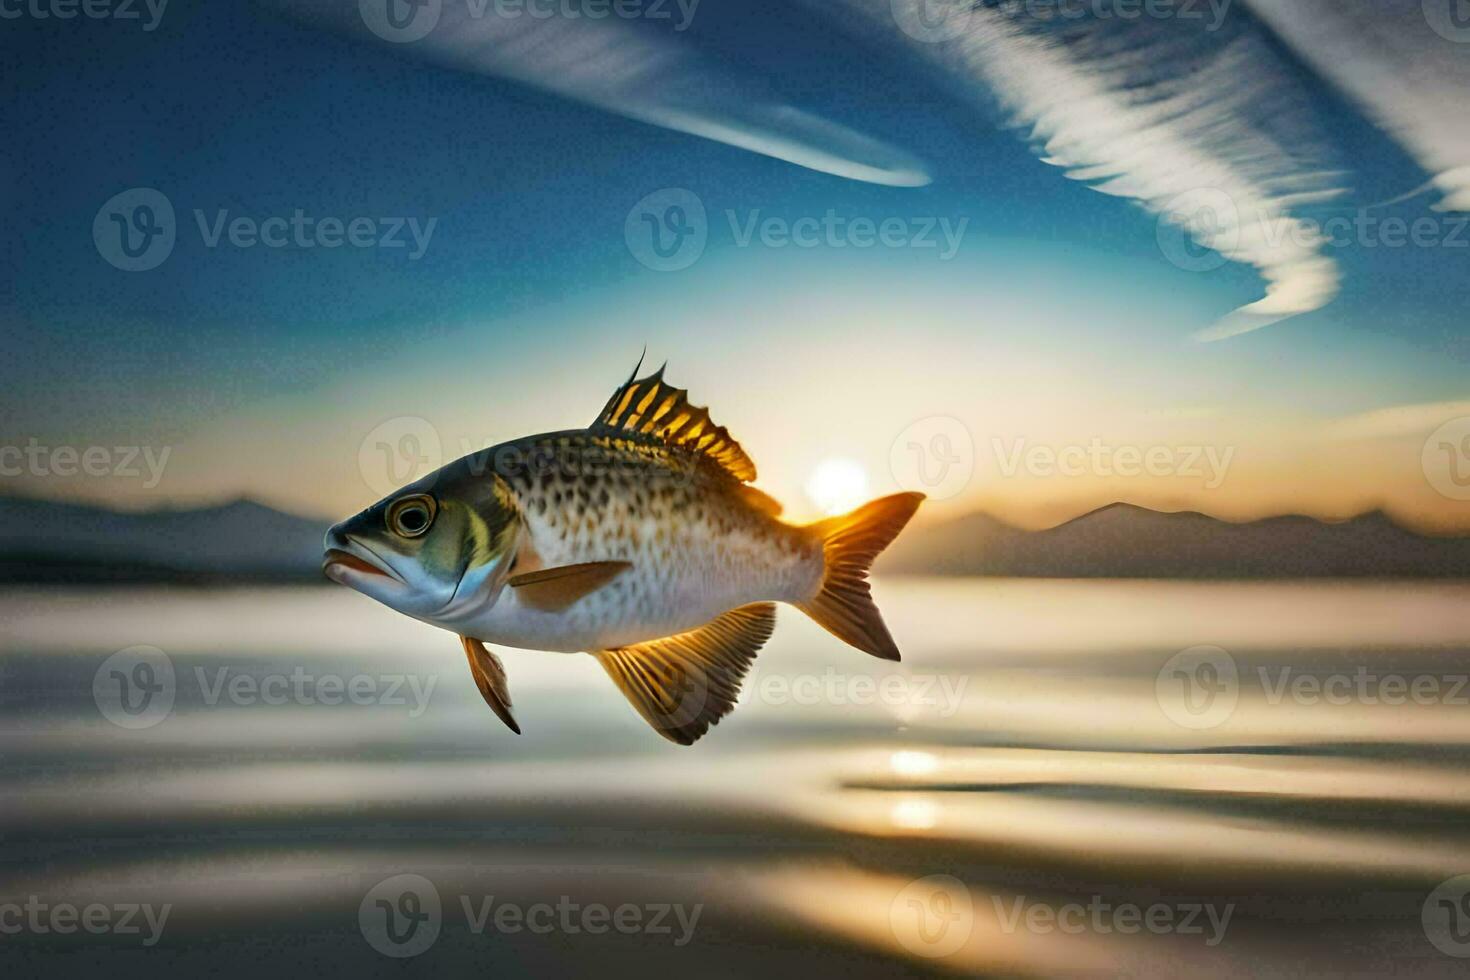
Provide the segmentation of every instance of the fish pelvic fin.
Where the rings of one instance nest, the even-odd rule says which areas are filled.
[[[670,447],[694,453],[713,462],[740,482],[749,482],[756,478],[755,465],[725,427],[717,425],[711,420],[708,409],[690,405],[686,390],[673,387],[664,381],[662,366],[657,372],[642,379],[632,377],[613,394],[590,428],[596,432],[611,435],[622,433],[652,437]]]
[[[731,610],[695,630],[648,642],[600,651],[593,654],[638,713],[662,736],[680,745],[691,745],[734,708],[743,679],[755,657],[774,629],[775,609],[774,603],[755,603]]]
[[[460,634],[460,639],[465,652],[477,687],[488,706],[515,734],[521,734],[521,730],[513,717],[507,679],[502,663],[480,640]]]
[[[809,525],[808,530],[822,540],[826,571],[820,590],[810,599],[794,604],[833,635],[862,651],[885,660],[900,661],[900,654],[871,596],[867,578],[872,563],[902,530],[925,498],[923,494],[910,492],[894,495],[871,501],[851,513]]]

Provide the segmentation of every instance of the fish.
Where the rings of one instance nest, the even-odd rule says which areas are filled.
[[[780,503],[754,486],[757,468],[730,433],[663,378],[665,368],[639,379],[640,362],[587,428],[530,435],[474,452],[417,480],[329,529],[324,540],[323,573],[329,578],[410,617],[456,634],[482,699],[506,726],[519,735],[503,663],[487,645],[594,656],[640,716],[659,734],[679,745],[691,745],[733,710],[752,661],[774,631],[776,602],[791,604],[845,643],[882,660],[900,661],[900,653],[869,591],[870,565],[913,517],[925,495],[909,491],[874,500],[845,515],[803,525],[784,522]]]

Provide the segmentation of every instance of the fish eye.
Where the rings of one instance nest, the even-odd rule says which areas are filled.
[[[422,535],[429,529],[436,513],[437,506],[433,498],[426,494],[415,494],[395,500],[387,510],[387,524],[393,532],[403,537],[413,538]]]

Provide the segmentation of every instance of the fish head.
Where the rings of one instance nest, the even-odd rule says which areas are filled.
[[[323,570],[328,579],[356,590],[400,612],[429,621],[459,612],[472,603],[480,608],[493,603],[510,571],[521,535],[522,523],[512,490],[495,474],[464,474],[447,467],[388,496],[358,514],[333,526],[325,535]]]

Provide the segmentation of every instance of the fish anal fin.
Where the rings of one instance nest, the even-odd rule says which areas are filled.
[[[608,434],[621,433],[644,435],[672,447],[692,452],[712,461],[741,482],[753,481],[757,475],[754,464],[727,429],[711,421],[708,409],[689,404],[686,390],[676,388],[663,381],[663,367],[643,379],[633,377],[616,391],[599,414],[591,428]]]
[[[679,745],[691,745],[734,708],[743,679],[755,657],[774,629],[775,611],[774,603],[757,603],[731,610],[695,630],[643,643],[596,652],[595,656],[636,711],[660,734]]]
[[[521,730],[513,716],[506,674],[500,660],[478,639],[462,635],[460,639],[468,660],[477,687],[488,706],[515,734],[521,734]]]
[[[513,576],[507,582],[515,590],[517,599],[533,609],[546,612],[558,612],[612,581],[618,574],[633,566],[627,561],[601,561],[553,567]]]

